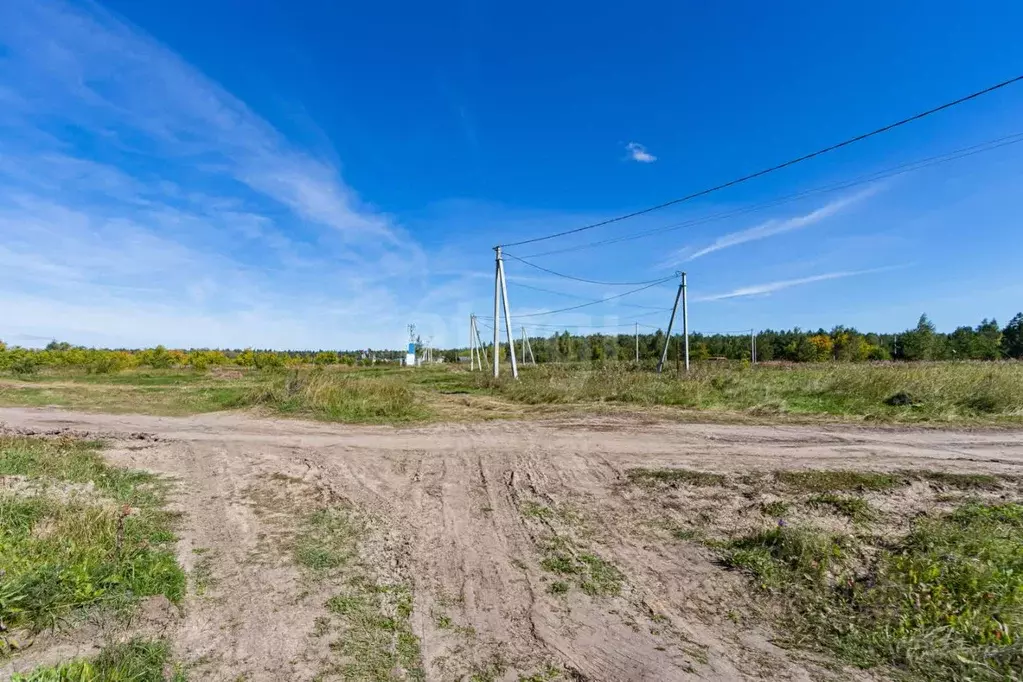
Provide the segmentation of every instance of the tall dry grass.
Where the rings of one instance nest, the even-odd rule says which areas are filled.
[[[761,413],[825,414],[899,421],[934,421],[1023,419],[1023,363],[1007,362],[890,363],[795,365],[774,366],[696,365],[689,374],[676,375],[673,370],[660,375],[622,364],[595,368],[548,366],[522,369],[520,380],[476,376],[476,387],[520,403],[533,404],[595,402],[678,406],[692,409],[750,411]]]
[[[306,415],[326,420],[353,423],[407,422],[423,420],[429,416],[429,411],[411,386],[399,378],[385,377],[363,378],[353,373],[329,370],[300,370],[272,375],[252,389],[242,401],[243,404],[265,406],[281,412]]]

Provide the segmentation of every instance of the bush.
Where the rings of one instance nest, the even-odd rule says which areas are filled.
[[[260,370],[269,370],[271,371],[285,368],[285,360],[283,356],[277,353],[267,352],[261,352],[255,354],[253,362],[254,366]]]
[[[96,356],[87,367],[87,371],[90,373],[102,374],[120,371],[129,365],[132,359],[129,353],[123,352],[97,351]]]
[[[138,354],[140,364],[146,365],[155,369],[166,369],[171,367],[175,363],[175,358],[163,345],[159,345],[154,348],[141,351]]]
[[[196,350],[188,354],[185,362],[197,371],[206,371],[212,366],[220,366],[228,364],[229,360],[223,352],[218,350]]]
[[[38,358],[28,352],[18,355],[11,360],[7,368],[16,375],[27,375],[36,373],[40,365]]]

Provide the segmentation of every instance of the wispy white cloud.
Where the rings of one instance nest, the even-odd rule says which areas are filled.
[[[73,4],[55,0],[12,0],[0,4],[0,195],[0,304],[1,334],[123,345],[150,344],[317,347],[398,346],[406,317],[429,317],[406,292],[421,287],[429,274],[425,253],[396,220],[362,201],[326,155],[300,148],[236,97],[137,28],[93,4]],[[431,303],[452,310],[465,291],[453,286],[447,299]]]
[[[628,153],[628,158],[641,163],[652,163],[658,160],[656,156],[648,152],[645,146],[636,142],[631,142],[626,145],[626,149]]]
[[[819,282],[890,271],[904,266],[896,266],[854,271],[840,271],[799,278],[759,284],[738,288],[728,292],[713,295],[697,297],[693,300],[705,302],[744,297],[765,295],[793,287]]]
[[[675,252],[664,265],[693,260],[718,251],[746,243],[806,228],[819,223],[835,215],[880,191],[882,185],[872,185],[861,191],[832,201],[805,214],[782,219],[770,219],[750,228],[723,235],[708,245],[701,247],[687,247]]]

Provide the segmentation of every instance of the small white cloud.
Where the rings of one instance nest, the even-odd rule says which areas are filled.
[[[818,282],[889,271],[903,266],[895,266],[856,271],[844,271],[828,273],[807,277],[760,284],[739,288],[729,292],[714,295],[699,297],[696,301],[713,301],[752,296],[765,295],[792,287]]]
[[[687,246],[677,251],[662,263],[662,267],[669,267],[684,261],[690,261],[721,250],[742,244],[806,228],[816,224],[875,194],[882,189],[884,185],[874,184],[857,193],[834,200],[827,204],[808,213],[784,219],[770,219],[750,228],[718,237],[710,244],[700,248]]]
[[[643,163],[651,163],[657,160],[656,156],[648,152],[645,146],[639,143],[631,142],[626,145],[626,148],[630,158],[635,161]]]

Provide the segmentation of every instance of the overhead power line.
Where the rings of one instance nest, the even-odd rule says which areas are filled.
[[[812,188],[746,207],[674,223],[640,232],[552,250],[529,254],[521,258],[537,258],[638,239],[754,212],[791,202],[811,195],[843,190],[931,167],[1023,142],[1023,131],[941,154],[904,163],[848,180]]]
[[[675,278],[674,275],[650,282],[644,286],[619,294],[605,298],[577,305],[550,311],[536,313],[520,314],[516,316],[516,319],[526,318],[547,315],[574,310],[594,305],[621,298],[647,289]]]
[[[526,326],[528,330],[538,329],[543,330],[592,329],[627,328],[632,329],[637,323],[641,327],[646,327],[654,329],[658,327],[633,321],[613,324],[568,324],[564,325],[560,324],[529,322]],[[639,318],[644,318],[654,314],[658,314],[664,311],[657,311],[656,313],[642,314],[634,317]],[[487,326],[491,330],[494,328]]]
[[[580,227],[548,235],[501,245],[509,247],[544,241],[596,228],[642,215],[719,191],[794,165],[884,133],[996,91],[1023,80],[1023,74],[986,88],[889,124],[875,130],[852,137],[843,141],[793,159],[700,191],[634,212]]]
[[[590,284],[610,286],[632,286],[648,284],[658,284],[671,277],[661,279],[638,282],[611,282],[591,280],[557,272],[532,263],[512,254],[504,253],[503,255],[523,263],[543,272],[567,279]]]
[[[634,320],[644,319],[653,316],[662,315],[666,312],[670,312],[670,308],[663,310],[656,310],[649,312],[628,316],[633,321],[611,324],[573,324],[565,325],[553,323],[528,322],[528,329],[539,328],[551,328],[556,329],[579,328],[596,328],[631,327],[638,323]],[[481,316],[477,316],[477,320],[483,320],[492,321],[493,317]],[[640,323],[640,326],[651,326]],[[517,319],[523,316],[516,316]]]
[[[591,298],[570,293],[553,290],[515,282],[508,283],[517,288],[523,288],[539,292],[551,294],[589,301],[594,301]],[[635,308],[653,310],[663,312],[672,310],[671,308],[659,307],[625,303],[624,306]]]

